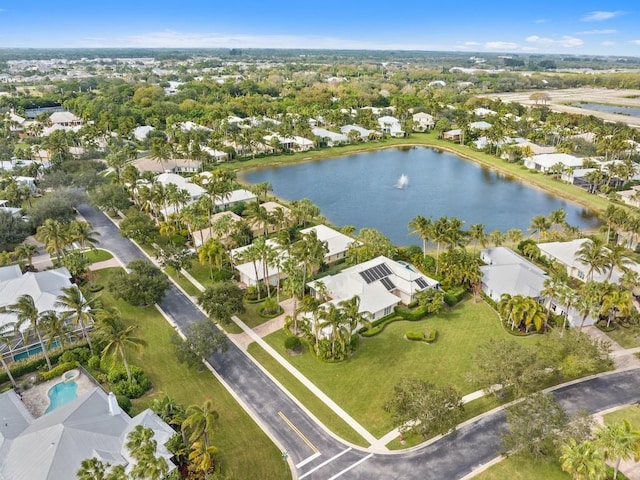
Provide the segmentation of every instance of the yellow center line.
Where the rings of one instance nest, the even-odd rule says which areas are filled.
[[[279,411],[278,414],[283,420],[310,448],[314,453],[318,453],[319,451],[302,433],[284,414],[283,412]]]

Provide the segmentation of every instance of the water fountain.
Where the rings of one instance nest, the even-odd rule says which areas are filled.
[[[395,186],[399,189],[403,189],[408,185],[409,179],[408,181],[408,176],[404,174],[402,174],[399,178]]]

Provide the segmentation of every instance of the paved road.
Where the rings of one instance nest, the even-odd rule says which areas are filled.
[[[358,448],[351,448],[328,433],[291,399],[235,345],[231,344],[229,350],[210,359],[211,365],[259,420],[262,427],[268,430],[288,452],[293,464],[299,466],[296,470],[297,477],[311,480],[360,479],[388,479],[461,478],[480,465],[497,456],[499,441],[498,430],[505,425],[504,412],[496,412],[460,428],[455,432],[426,447],[410,452],[391,454],[370,453]],[[640,369],[612,374],[558,389],[555,394],[570,413],[580,408],[593,412],[636,401],[640,398]],[[117,228],[101,213],[83,204],[78,210],[100,235],[100,245],[110,250],[125,263],[145,256],[133,243],[121,237]],[[159,306],[181,328],[205,317],[192,302],[173,285]]]

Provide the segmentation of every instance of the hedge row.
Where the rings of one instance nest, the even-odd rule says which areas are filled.
[[[40,373],[41,380],[50,380],[56,377],[60,376],[64,373],[79,366],[79,362],[75,361],[70,362],[62,363],[52,369],[52,370]]]
[[[406,320],[404,317],[396,315],[384,317],[379,323],[374,322],[370,328],[361,330],[360,332],[362,336],[367,337],[372,337],[381,333],[385,329],[388,324],[398,321]]]
[[[422,307],[418,307],[412,310],[408,309],[408,308],[396,306],[394,309],[396,315],[400,316],[406,320],[411,321],[415,321],[420,320],[427,315],[426,308]]]

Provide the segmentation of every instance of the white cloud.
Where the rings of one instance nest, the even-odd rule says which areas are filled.
[[[477,46],[481,45],[481,43],[473,41],[467,41],[463,43],[463,46]]]
[[[542,18],[540,19],[536,19],[534,22],[534,23],[539,24],[547,23],[550,20]]]
[[[606,46],[611,46],[616,45],[616,42],[610,41],[605,41],[601,42],[601,45]]]
[[[551,38],[547,37],[542,37],[535,35],[533,35],[526,38],[525,40],[530,43],[543,47],[561,47],[570,48],[579,47],[584,44],[583,40],[575,37],[567,36],[566,35],[558,39]]]
[[[613,29],[593,29],[595,30],[590,30],[578,32],[574,33],[577,35],[604,35],[617,33],[617,30]]]
[[[515,50],[519,48],[518,44],[513,42],[497,41],[489,41],[484,44],[484,48],[492,50],[505,50],[503,51],[511,50]]]
[[[594,11],[584,15],[581,19],[581,21],[602,21],[610,19],[624,14],[626,12],[620,11]]]
[[[640,45],[640,38],[639,40],[634,40],[630,42],[637,45]]]

